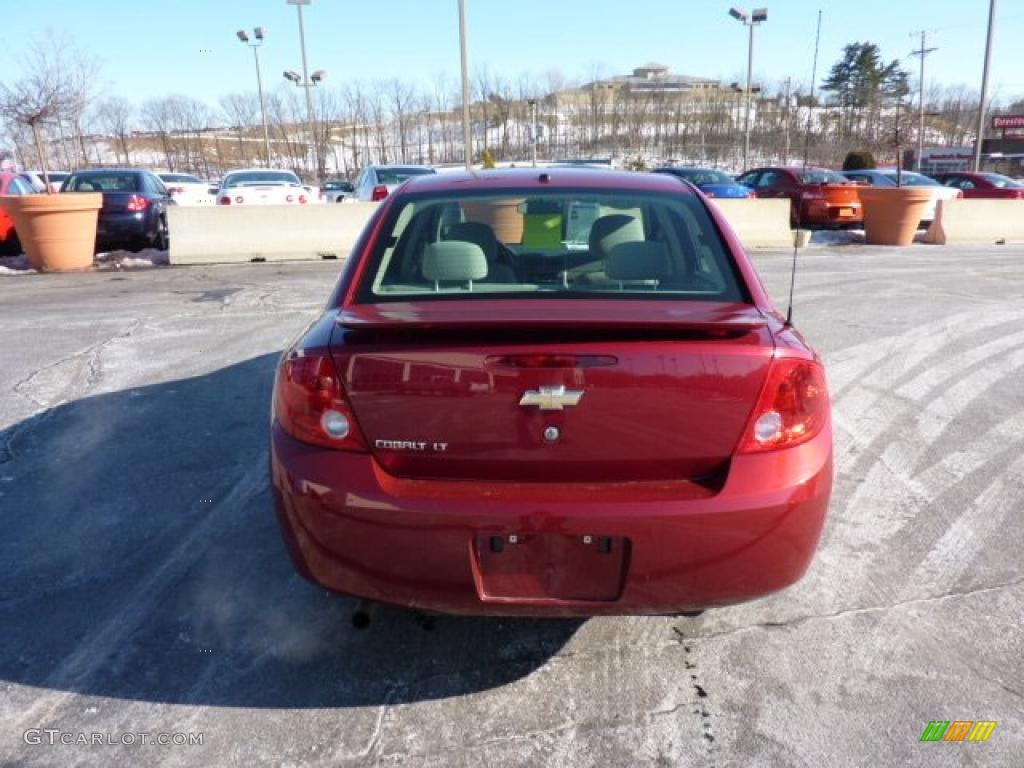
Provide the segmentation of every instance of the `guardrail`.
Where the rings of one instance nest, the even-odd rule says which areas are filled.
[[[924,238],[925,242],[942,245],[951,245],[1024,243],[1024,200],[972,199],[940,200],[937,205],[936,214]]]
[[[784,247],[792,247],[794,242],[794,234],[790,226],[791,203],[789,199],[735,199],[715,198],[710,200],[723,214],[736,233],[745,248]]]
[[[167,211],[170,236],[169,262],[173,264],[231,263],[257,261],[313,260],[327,258],[346,258],[367,221],[377,207],[378,203],[354,203],[350,204],[319,205],[225,206],[202,207],[170,206]]]

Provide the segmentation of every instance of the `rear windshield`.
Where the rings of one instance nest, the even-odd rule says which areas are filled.
[[[943,186],[939,182],[927,176],[917,173],[909,171],[903,171],[900,175],[900,181],[903,186]],[[885,174],[895,185],[897,177],[895,170]]]
[[[998,174],[990,173],[986,173],[981,176],[994,186],[998,188],[1017,189],[1024,188],[1024,184],[1011,178]]]
[[[295,174],[284,171],[248,171],[229,174],[223,181],[221,187],[229,187],[263,185],[269,184],[280,185],[285,184],[300,185],[300,181]]]
[[[91,173],[80,175],[74,174],[67,178],[65,191],[78,192],[133,192],[140,190],[140,178],[138,174],[130,173],[126,174],[112,173]]]
[[[566,190],[533,196],[511,193],[466,197],[447,195],[411,195],[390,209],[356,295],[361,303],[437,298],[578,297],[687,299],[736,302],[748,300],[732,259],[706,209],[695,196]]]
[[[400,184],[410,178],[416,176],[434,174],[433,169],[408,167],[409,168],[380,168],[376,170],[376,175],[379,183],[385,185],[395,185]]]
[[[324,183],[324,189],[328,191],[335,191],[340,190],[349,191],[353,188],[351,182],[341,181],[329,181]]]
[[[837,172],[826,170],[809,170],[798,173],[801,184],[849,184],[850,180],[841,174]]]
[[[159,178],[164,182],[179,183],[202,183],[200,179],[194,176],[185,174],[159,174]]]

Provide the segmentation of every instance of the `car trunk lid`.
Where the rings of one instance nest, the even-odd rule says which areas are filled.
[[[342,311],[332,351],[354,413],[376,459],[389,472],[403,477],[473,480],[553,482],[712,481],[723,472],[752,410],[767,372],[773,347],[766,319],[751,305],[658,301],[479,301],[432,301],[357,306]]]

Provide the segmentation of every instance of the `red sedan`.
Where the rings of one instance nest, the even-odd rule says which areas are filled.
[[[945,185],[957,188],[962,192],[964,198],[971,199],[1024,199],[1024,184],[1004,175],[994,173],[948,172],[935,174],[933,178]]]
[[[820,538],[832,485],[832,431],[823,365],[813,350],[773,307],[740,243],[717,210],[669,176],[523,169],[422,176],[403,184],[373,213],[324,311],[282,356],[276,374],[271,432],[271,472],[278,519],[293,563],[306,578],[327,589],[376,601],[450,613],[516,615],[674,614],[753,599],[792,585],[806,571]]]
[[[0,255],[18,254],[22,251],[14,226],[14,222],[4,208],[0,205]],[[0,176],[0,196],[35,194],[34,190],[22,179],[14,173],[2,172]]]
[[[788,198],[791,202],[791,226],[804,228],[842,228],[859,227],[863,225],[863,213],[857,185],[839,173],[824,168],[772,167],[751,170],[738,177],[738,182],[754,189],[758,198]]]

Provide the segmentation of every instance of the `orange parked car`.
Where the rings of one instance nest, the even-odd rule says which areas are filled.
[[[15,230],[13,221],[4,209],[0,206],[0,255],[17,254],[21,252],[21,247]],[[34,190],[22,179],[14,173],[2,172],[0,176],[0,196],[9,195],[23,195],[34,194]]]
[[[753,188],[758,198],[775,198],[788,197],[791,201],[791,225],[803,228],[851,228],[863,226],[863,214],[857,185],[839,173],[824,168],[768,167],[750,170],[738,177],[737,182]]]

